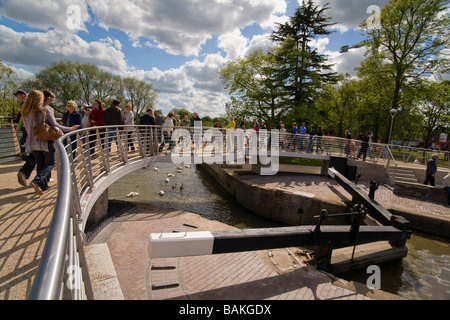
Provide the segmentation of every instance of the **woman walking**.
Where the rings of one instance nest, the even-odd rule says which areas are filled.
[[[62,120],[60,124],[67,127],[72,127],[76,125],[80,128],[82,128],[82,117],[78,110],[77,104],[73,101],[72,100],[67,102],[66,107],[67,111],[63,116]],[[76,160],[77,150],[77,135],[72,135],[70,137],[73,159],[74,162]],[[64,145],[66,146],[68,144],[68,140],[64,140]]]
[[[23,107],[22,114],[27,132],[29,132],[25,145],[26,151],[32,153],[36,160],[37,164],[37,172],[36,176],[30,184],[34,189],[37,194],[41,196],[48,188],[48,181],[47,177],[54,167],[54,162],[52,159],[52,154],[49,150],[49,143],[45,140],[36,140],[33,133],[35,125],[36,126],[45,122],[51,126],[57,127],[64,132],[69,132],[78,129],[78,125],[70,128],[62,126],[57,123],[51,110],[46,106],[44,106],[44,94],[40,91],[34,89],[28,96]]]
[[[132,110],[132,106],[131,104],[127,104],[125,108],[124,119],[124,123],[126,127],[128,145],[127,150],[133,152],[135,151],[135,147],[133,142],[134,124],[134,114]]]
[[[172,150],[174,143],[171,139],[172,134],[174,129],[174,121],[173,123],[174,117],[174,112],[170,112],[162,128],[163,134],[163,140],[159,148],[159,152],[160,154],[163,150],[166,144],[170,144],[168,150]]]

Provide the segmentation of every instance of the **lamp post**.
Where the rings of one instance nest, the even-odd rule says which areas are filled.
[[[391,140],[393,128],[393,125],[394,119],[398,111],[396,110],[398,109],[392,109],[390,110],[391,120],[390,132],[389,135],[388,144],[391,144]]]

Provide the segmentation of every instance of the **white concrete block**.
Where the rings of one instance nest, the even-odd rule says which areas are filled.
[[[155,258],[181,257],[190,256],[211,255],[213,250],[214,238],[211,232],[191,232],[163,233],[151,234],[149,238],[149,246],[148,250],[150,259]]]

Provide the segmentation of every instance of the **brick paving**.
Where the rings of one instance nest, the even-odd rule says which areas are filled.
[[[36,196],[33,187],[23,187],[17,183],[17,173],[24,163],[20,161],[0,165],[0,286],[0,300],[24,300],[28,298],[41,257],[52,217],[57,194],[56,182],[52,182],[48,191],[41,197]]]

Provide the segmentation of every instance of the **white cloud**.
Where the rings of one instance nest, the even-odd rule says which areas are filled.
[[[16,21],[22,22],[32,27],[44,30],[52,28],[62,31],[77,31],[82,30],[86,31],[86,25],[90,20],[87,8],[87,4],[85,0],[61,0],[57,1],[51,0],[0,0],[0,15]],[[74,19],[78,20],[80,29],[76,30],[70,29],[70,24]],[[73,8],[77,10],[68,10]]]
[[[123,72],[128,69],[124,54],[112,45],[118,45],[114,40],[109,43],[104,41],[88,43],[80,37],[72,33],[54,30],[46,32],[17,32],[5,26],[0,25],[0,33],[2,36],[0,39],[0,56],[4,60],[14,64],[25,65],[33,69],[40,69],[55,61],[64,60],[69,60],[95,64],[100,68],[114,73]]]
[[[330,42],[329,38],[321,38],[317,40],[313,40],[311,43],[311,47],[316,48],[320,53],[325,52],[326,48],[326,47],[329,43]]]
[[[332,1],[326,0],[315,0],[316,4],[322,7],[326,4],[329,3],[330,10],[326,11],[327,15],[332,17],[332,22],[338,22],[338,24],[334,27],[342,32],[344,32],[350,29],[358,29],[361,23],[369,18],[373,14],[367,12],[369,7],[374,5],[382,9],[387,2],[387,0],[336,0]],[[300,4],[302,0],[299,0]]]
[[[127,33],[137,47],[142,40],[146,45],[154,46],[175,55],[196,56],[200,53],[202,45],[214,35],[220,35],[229,33],[255,23],[265,27],[273,24],[274,19],[282,19],[278,16],[286,11],[286,4],[284,0],[211,0],[207,1],[199,0],[190,1],[164,0],[141,1],[135,0],[90,0],[89,5],[98,20],[100,25],[106,29],[114,27],[118,28]]]
[[[218,47],[222,49],[226,52],[228,60],[234,60],[246,54],[247,48],[249,41],[246,37],[244,37],[239,29],[236,29],[228,33],[219,36],[218,41]]]
[[[192,112],[196,111],[204,115],[217,116],[224,112],[224,107],[228,99],[218,75],[218,72],[226,60],[219,54],[210,54],[205,57],[203,61],[196,59],[188,62],[179,68],[162,71],[155,68],[149,71],[138,70],[125,73],[124,76],[136,77],[138,79],[152,83],[159,92],[160,97],[157,108],[163,110],[166,114],[174,108],[183,108]]]
[[[353,69],[359,66],[361,62],[365,60],[366,47],[350,50],[346,53],[334,52],[325,52],[329,57],[331,63],[335,63],[335,66],[333,67],[333,71],[345,74],[345,73],[349,73],[353,77],[357,76],[357,71]]]

